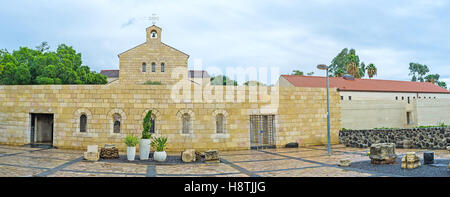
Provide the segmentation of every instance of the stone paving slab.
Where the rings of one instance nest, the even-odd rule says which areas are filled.
[[[0,177],[29,177],[34,176],[45,171],[47,170],[45,169],[41,169],[25,167],[8,166],[4,165],[0,165]]]
[[[156,166],[156,170],[157,174],[180,174],[178,175],[185,174],[215,174],[232,173],[236,174],[240,173],[238,170],[228,165],[221,163],[213,163],[211,164],[207,164],[185,165],[160,165]]]
[[[308,168],[296,170],[270,172],[258,173],[258,175],[265,177],[368,177],[372,176],[372,174],[357,172],[339,169],[338,169],[331,167],[319,167],[315,168]]]
[[[121,174],[103,173],[93,173],[77,172],[63,171],[59,171],[47,177],[145,177],[145,175],[139,175]]]
[[[22,166],[38,167],[43,168],[54,168],[67,162],[63,160],[59,160],[51,159],[43,157],[35,158],[25,157],[18,155],[13,155],[15,156],[1,157],[0,158],[0,164],[10,164]]]
[[[127,173],[146,174],[147,170],[147,166],[143,165],[130,164],[124,163],[116,163],[98,162],[82,161],[77,163],[76,163],[65,168],[63,169],[66,170],[86,171],[97,172],[108,172],[112,173],[114,172]]]
[[[168,165],[161,163],[153,162],[115,160],[104,160],[97,162],[84,161],[82,157],[84,151],[7,146],[0,146],[0,176],[19,176],[80,177],[174,177],[245,177],[270,176],[293,177],[329,177],[390,176],[411,176],[407,174],[400,174],[375,168],[368,168],[364,163],[370,163],[367,153],[368,149],[346,147],[342,145],[332,145],[332,156],[328,156],[327,146],[317,146],[294,148],[266,149],[254,150],[226,151],[220,152],[222,163],[183,163],[179,162]],[[435,159],[442,159],[442,166],[449,163],[450,152],[445,150],[430,150],[435,152]],[[406,152],[415,151],[419,157],[423,159],[423,152],[428,150],[410,149],[395,149],[399,160]],[[351,167],[347,168],[338,167],[337,164],[340,159],[348,159],[354,163]],[[177,152],[175,157],[180,157]],[[432,176],[437,176],[435,172]],[[120,154],[124,156],[125,152]],[[364,164],[363,168],[360,164]]]
[[[286,160],[282,160],[266,161],[259,162],[239,163],[235,164],[250,171],[261,171],[268,170],[285,169],[294,168],[307,167],[318,166],[318,164],[311,163],[290,159]]]
[[[281,159],[285,159],[285,157],[275,155],[259,154],[252,154],[254,155],[248,154],[250,155],[232,155],[220,156],[223,158],[231,162],[240,162],[251,161],[266,160]]]

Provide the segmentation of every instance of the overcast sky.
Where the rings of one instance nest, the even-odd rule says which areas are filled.
[[[5,48],[10,51],[21,46],[33,47],[46,40],[54,51],[59,43],[67,43],[83,54],[83,63],[96,71],[104,69],[119,69],[117,54],[145,42],[145,28],[151,25],[151,21],[144,19],[155,13],[159,16],[158,26],[162,27],[162,41],[190,55],[189,67],[193,68],[194,60],[200,59],[205,67],[243,67],[251,66],[262,67],[278,66],[282,75],[290,73],[295,69],[307,72],[315,71],[315,75],[325,75],[315,68],[317,64],[328,63],[344,48],[354,48],[362,61],[366,63],[374,63],[378,68],[378,79],[409,80],[409,62],[416,62],[428,65],[432,73],[439,73],[442,79],[450,85],[450,1],[436,0],[409,0],[405,1],[375,0],[370,1],[352,0],[337,0],[269,1],[261,0],[249,1],[241,0],[169,1],[129,0],[125,1],[111,0],[76,0],[69,1],[57,0],[1,1],[0,22],[0,48]]]

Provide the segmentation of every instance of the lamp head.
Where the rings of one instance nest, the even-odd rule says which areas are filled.
[[[327,65],[323,64],[319,64],[317,67],[318,69],[323,70],[328,70],[329,67]]]

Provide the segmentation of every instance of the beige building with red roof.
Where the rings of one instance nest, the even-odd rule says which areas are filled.
[[[417,82],[388,80],[366,79],[355,79],[339,77],[330,77],[330,88],[335,89],[339,92],[340,97],[341,123],[342,128],[351,129],[396,128],[407,128],[419,126],[427,126],[443,124],[450,124],[450,91],[428,82]],[[308,76],[282,75],[279,80],[280,86],[297,87],[326,88],[326,77]]]

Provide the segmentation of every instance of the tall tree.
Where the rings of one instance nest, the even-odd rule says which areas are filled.
[[[9,84],[13,85],[30,84],[104,84],[107,82],[106,77],[100,74],[90,71],[88,66],[82,66],[81,53],[77,53],[73,48],[64,44],[59,45],[56,51],[49,51],[48,43],[44,42],[35,49],[31,49],[26,47],[20,47],[19,50],[15,50],[11,53],[5,50],[0,50],[0,77],[0,84]]]
[[[344,48],[332,61],[330,65],[329,70],[331,76],[340,77],[341,77],[346,74],[350,74],[356,78],[361,78],[366,76],[367,68],[363,61],[361,63],[358,55],[356,55],[356,50],[354,49],[347,50],[349,49],[345,48]]]
[[[210,82],[211,80],[211,85],[232,85],[236,86],[238,85],[237,81],[233,80],[226,76],[222,75],[219,75],[211,77]]]
[[[377,76],[377,69],[374,65],[374,63],[373,65],[372,63],[368,65],[367,68],[367,73],[369,78],[373,78],[376,74]]]
[[[412,77],[411,81],[417,81],[424,82],[424,76],[430,71],[427,65],[423,65],[418,63],[410,63],[409,69],[410,71],[409,76],[413,76]]]
[[[446,82],[438,80],[440,79],[440,75],[438,74],[430,74],[425,77],[426,82],[429,82],[437,85],[443,88],[447,89],[447,85]]]

